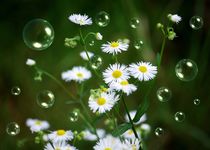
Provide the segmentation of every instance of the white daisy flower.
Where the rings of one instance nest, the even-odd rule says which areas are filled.
[[[114,89],[118,91],[122,91],[128,95],[129,95],[133,92],[137,90],[137,87],[133,84],[129,84],[128,80],[123,80],[119,82],[113,82],[110,84],[110,88],[114,90]]]
[[[129,79],[129,73],[127,67],[125,65],[121,65],[121,64],[116,63],[114,64],[109,66],[103,73],[104,80],[107,84],[111,84],[113,82],[120,82],[120,81]]]
[[[114,55],[122,52],[123,51],[127,51],[127,50],[129,46],[127,43],[125,43],[118,41],[114,41],[112,42],[108,42],[107,44],[103,44],[101,47],[102,51],[106,53],[109,53]]]
[[[68,81],[74,80],[75,81],[81,83],[81,82],[89,79],[90,77],[91,79],[91,72],[84,67],[79,66],[77,67],[73,67],[73,69],[71,70],[66,71],[61,74],[63,75],[61,75],[63,80]]]
[[[151,126],[149,124],[145,123],[144,123],[140,125],[140,130],[142,130],[144,132],[149,133],[151,130]]]
[[[32,59],[28,58],[26,61],[26,65],[30,66],[34,66],[36,63],[36,61]]]
[[[96,141],[97,140],[97,136],[89,131],[87,128],[83,133],[84,133],[83,139],[84,138],[85,140],[92,141]],[[104,138],[105,134],[105,130],[103,129],[96,129],[97,134],[101,140],[101,138]]]
[[[73,139],[73,135],[72,131],[68,130],[69,131],[66,131],[62,129],[60,130],[54,131],[49,134],[48,135],[49,139],[54,142],[57,143],[58,142],[67,141],[71,141]]]
[[[128,130],[121,135],[126,139],[135,139],[135,135],[132,129],[130,129]],[[140,136],[139,132],[138,134],[137,132],[138,136],[139,138]]]
[[[110,135],[109,135],[104,138],[99,140],[99,142],[97,142],[97,143],[94,147],[93,146],[94,150],[121,150],[121,147],[122,145],[119,139],[114,137]]]
[[[147,119],[147,118],[146,114],[143,114],[141,118],[140,117],[139,121],[133,123],[136,125],[140,124],[141,123],[146,121]],[[136,114],[136,111],[134,110],[129,112],[131,119],[135,119],[134,118]],[[129,122],[129,118],[127,114],[126,113],[125,118],[126,122]]]
[[[49,141],[49,138],[47,134],[44,134],[42,137],[43,141],[45,141],[45,142]]]
[[[79,26],[86,25],[91,25],[92,23],[92,19],[88,17],[88,16],[84,14],[84,15],[77,14],[73,14],[69,16],[69,20],[74,23],[77,24],[81,25]]]
[[[137,62],[139,63],[135,63],[131,64],[129,68],[130,74],[131,75],[135,78],[138,78],[138,80],[143,81],[148,81],[154,78],[157,73],[157,68],[156,66],[152,66],[152,64],[148,62]]]
[[[140,146],[140,141],[137,139],[129,139],[131,140],[126,139],[123,143],[123,144],[122,148],[123,146],[122,150],[139,150]]]
[[[26,125],[29,127],[32,133],[35,132],[37,132],[48,129],[50,126],[48,122],[46,121],[44,121],[36,119],[27,119],[26,121]]]
[[[178,24],[182,19],[179,15],[175,14],[173,15],[169,14],[168,16],[171,21]]]
[[[88,56],[89,56],[90,59],[95,55],[91,52],[87,51],[88,55],[87,57],[87,55],[85,51],[82,51],[80,54],[80,55],[84,60],[88,60]]]
[[[116,96],[114,92],[102,92],[99,97],[95,97],[94,95],[91,95],[89,98],[88,104],[90,108],[94,113],[98,111],[100,113],[105,113],[106,111],[110,111],[115,104],[119,99],[119,97],[117,94]]]
[[[103,35],[102,37],[101,33],[97,32],[96,35],[96,39],[98,40],[102,40],[103,39]]]
[[[66,148],[67,144],[64,142],[58,142],[54,143],[47,143],[44,148],[44,150],[64,150]]]

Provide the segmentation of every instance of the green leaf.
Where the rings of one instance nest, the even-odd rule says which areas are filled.
[[[144,99],[143,104],[140,104],[135,115],[134,119],[133,120],[134,122],[138,122],[142,116],[147,110],[149,106],[149,100],[147,99],[147,95]]]
[[[160,53],[157,53],[156,57],[157,63],[158,65],[160,62]]]
[[[133,128],[132,127],[131,123],[124,123],[120,125],[112,132],[112,135],[116,137],[121,135],[129,129]]]

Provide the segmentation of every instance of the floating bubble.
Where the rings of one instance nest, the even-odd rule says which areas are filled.
[[[192,29],[197,30],[201,28],[202,28],[203,24],[203,20],[202,17],[198,16],[193,16],[190,20],[189,22],[190,26]]]
[[[180,80],[185,81],[190,81],[194,79],[197,75],[198,71],[198,68],[196,64],[193,60],[189,59],[183,59],[181,60],[177,63],[177,64],[175,68],[176,75]]]
[[[138,49],[142,49],[144,44],[142,40],[138,40],[134,41],[134,48],[140,50]]]
[[[157,127],[155,130],[155,135],[158,136],[162,136],[164,134],[164,130],[160,127]]]
[[[11,94],[16,96],[19,95],[20,95],[21,91],[21,90],[18,86],[14,86],[13,88],[12,86],[11,93]]]
[[[78,120],[79,116],[79,109],[75,109],[71,112],[70,112],[69,116],[69,120],[72,122],[76,122]]]
[[[156,94],[159,101],[164,102],[165,102],[171,99],[172,94],[171,90],[165,87],[161,87],[157,90]]]
[[[8,124],[6,128],[6,131],[8,135],[13,136],[14,136],[20,133],[20,127],[16,122],[12,122]]]
[[[54,30],[50,23],[47,21],[43,19],[36,19],[29,21],[25,26],[23,30],[23,39],[26,45],[30,48],[34,50],[38,50],[39,51],[43,50],[47,48],[52,44],[54,37]]]
[[[101,57],[96,55],[92,57],[91,60],[91,68],[95,69],[99,69],[101,66],[103,62]]]
[[[133,18],[130,20],[130,24],[131,28],[137,28],[139,26],[140,20],[137,18]]]
[[[200,103],[200,99],[194,99],[193,102],[193,104],[198,106]]]
[[[107,26],[109,24],[110,20],[109,14],[107,12],[103,11],[99,12],[96,16],[95,21],[98,26],[103,27]]]
[[[174,117],[175,119],[175,121],[179,122],[183,122],[185,119],[185,114],[184,113],[180,111],[181,112],[176,112]]]
[[[43,91],[39,93],[38,92],[37,99],[37,103],[40,107],[44,108],[48,108],[52,107],[55,101],[55,97],[53,93],[51,91],[45,90]]]
[[[92,40],[89,42],[89,46],[94,46],[95,42],[96,41]]]

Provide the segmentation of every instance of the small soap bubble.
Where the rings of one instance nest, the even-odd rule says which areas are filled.
[[[197,30],[203,27],[203,21],[202,17],[198,16],[194,16],[190,19],[189,23],[191,28],[195,30]]]
[[[51,91],[45,90],[43,91],[41,91],[41,92],[37,94],[37,103],[40,107],[44,108],[48,108],[52,107],[55,101],[55,97],[53,93]]]
[[[155,135],[157,136],[161,136],[165,133],[164,132],[163,128],[159,127],[158,126],[155,130]]]
[[[109,14],[107,12],[103,11],[99,12],[96,16],[95,21],[97,25],[101,27],[105,27],[109,24],[110,20]]]
[[[88,46],[94,46],[95,42],[96,41],[92,40],[91,41],[90,40],[88,44],[90,45]]]
[[[140,23],[140,20],[137,18],[133,18],[130,20],[130,24],[131,28],[135,28],[134,29],[138,27]]]
[[[16,122],[12,122],[8,124],[6,128],[6,131],[8,135],[13,136],[14,136],[20,133],[20,127]]]
[[[14,86],[13,88],[12,86],[11,93],[11,94],[16,96],[19,95],[20,95],[21,91],[21,90],[18,86]]]
[[[174,116],[175,120],[175,121],[179,122],[183,122],[185,119],[185,114],[183,112],[179,111],[180,112],[176,112]]]
[[[171,90],[165,87],[161,87],[157,90],[156,94],[159,101],[164,102],[165,102],[171,99],[172,94]]]
[[[69,119],[71,122],[75,122],[78,121],[79,115],[79,109],[74,109],[73,111],[69,113]]]
[[[197,76],[198,70],[197,64],[192,60],[190,59],[184,59],[180,60],[177,64],[175,68],[176,75],[180,80],[185,81],[190,81],[192,80]]]
[[[25,26],[23,30],[23,39],[26,45],[30,48],[34,50],[40,51],[45,49],[49,47],[52,43],[54,39],[54,30],[50,23],[47,21],[43,19],[35,19],[30,21],[25,25]]]
[[[138,40],[134,41],[134,48],[138,50],[141,50],[142,49],[144,44],[142,40]]]
[[[194,99],[193,102],[194,105],[198,106],[200,103],[200,99]]]

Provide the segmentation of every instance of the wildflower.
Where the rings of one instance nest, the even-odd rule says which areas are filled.
[[[94,113],[98,111],[98,113],[105,113],[106,111],[110,111],[115,104],[119,99],[119,98],[120,97],[113,92],[108,92],[106,93],[104,92],[100,94],[101,95],[97,97],[94,95],[90,95],[89,99],[88,104],[90,108]]]
[[[122,52],[123,51],[127,51],[127,50],[129,46],[127,43],[125,43],[118,41],[113,41],[111,42],[106,43],[108,44],[103,44],[101,47],[102,51],[106,53],[109,53],[114,55]]]
[[[68,144],[64,142],[56,142],[58,143],[54,143],[50,144],[52,143],[47,143],[45,146],[44,150],[77,150],[75,147]]]
[[[146,114],[143,114],[141,118],[140,117],[139,121],[133,123],[136,125],[137,125],[141,123],[146,121],[147,119],[147,118]],[[131,119],[135,119],[134,118],[136,114],[136,111],[134,110],[132,111],[129,112],[129,113],[131,117]],[[129,122],[129,119],[127,114],[126,113],[125,118],[126,122]]]
[[[128,95],[129,95],[133,92],[137,90],[137,87],[133,84],[131,84],[127,81],[129,80],[123,80],[119,82],[113,82],[110,84],[110,88],[114,90],[114,89],[118,91],[122,91]]]
[[[137,139],[128,139],[130,140],[126,139],[123,143],[123,144],[122,148],[123,146],[122,150],[139,150],[140,146],[140,141]]]
[[[61,75],[63,80],[68,81],[74,80],[75,81],[80,83],[84,81],[89,79],[90,77],[91,79],[91,72],[84,67],[78,66],[79,67],[74,67],[72,68],[74,69],[70,70],[64,72],[63,71]]]
[[[176,14],[172,15],[173,14],[169,14],[168,17],[170,20],[171,21],[178,24],[182,19],[181,17]]]
[[[85,51],[82,51],[80,54],[80,55],[84,60],[88,60],[88,56],[89,56],[90,59],[95,55],[91,52],[87,51],[88,55],[87,57],[87,55]]]
[[[156,66],[152,66],[152,64],[148,62],[137,62],[139,63],[134,63],[130,65],[129,69],[130,73],[134,78],[138,78],[141,81],[148,81],[154,78],[157,73],[157,68]]]
[[[120,65],[122,64],[115,63],[115,64],[108,66],[110,67],[106,69],[103,73],[104,80],[107,84],[111,84],[113,82],[119,82],[123,80],[127,80],[129,77],[129,73],[127,67],[124,65]]]
[[[121,135],[126,139],[134,139],[135,137],[135,135],[132,129],[130,129],[128,130]],[[139,133],[137,133],[138,135],[138,137],[140,137]]]
[[[81,25],[79,26],[86,25],[91,25],[92,23],[92,19],[90,18],[86,15],[77,14],[73,14],[69,16],[69,20],[74,23],[77,24]]]
[[[73,139],[73,135],[72,131],[68,130],[69,131],[66,131],[62,129],[55,131],[52,132],[48,135],[49,139],[55,143],[59,142],[70,141]]]
[[[103,35],[102,37],[101,33],[97,32],[96,35],[96,39],[98,40],[102,40],[103,39]]]
[[[34,66],[36,63],[36,61],[32,59],[28,58],[26,62],[26,65],[30,66]]]
[[[89,131],[89,130],[86,129],[83,133],[84,136],[82,137],[86,140],[91,141],[96,141],[97,140],[97,136]],[[101,129],[96,129],[97,134],[99,137],[100,138],[104,138],[105,134],[105,130]]]
[[[37,132],[48,129],[50,126],[48,122],[46,121],[44,121],[36,119],[27,119],[26,124],[30,129],[32,132],[33,134],[33,132]]]

